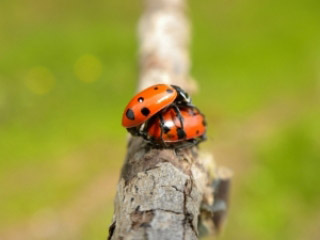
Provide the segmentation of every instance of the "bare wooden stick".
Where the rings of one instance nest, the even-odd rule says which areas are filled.
[[[140,75],[139,88],[140,90],[157,83],[165,83],[178,85],[189,92],[194,92],[196,87],[195,82],[191,80],[189,73],[190,65],[189,51],[190,31],[189,23],[185,15],[185,0],[146,0],[146,6],[145,11],[140,20],[138,32],[139,32],[140,54]]]
[[[200,154],[196,146],[179,150],[171,149],[160,149],[150,148],[140,137],[132,137],[129,141],[127,154],[117,189],[113,222],[109,229],[109,239],[115,240],[126,239],[149,239],[156,240],[168,239],[173,240],[198,239],[199,235],[198,228],[198,219],[200,215],[201,205],[208,206],[213,206],[213,189],[211,184],[214,168],[212,156],[207,154]],[[185,0],[147,0],[145,12],[141,18],[139,26],[140,58],[140,73],[139,90],[156,83],[176,84],[189,91],[195,91],[196,86],[189,76],[190,61],[188,52],[189,40],[189,24],[185,16]]]

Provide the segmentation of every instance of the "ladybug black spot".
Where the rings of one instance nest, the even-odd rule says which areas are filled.
[[[145,108],[142,108],[141,112],[144,116],[148,116],[150,114],[150,110],[148,108],[144,107]]]
[[[206,126],[207,125],[205,120],[203,120],[202,123],[203,126]]]
[[[135,119],[134,113],[130,108],[126,111],[126,115],[128,119],[133,120]]]
[[[168,88],[166,91],[169,93],[175,92],[173,90]]]
[[[165,127],[164,125],[163,130],[166,135],[170,130],[170,128],[166,126]]]
[[[139,97],[138,100],[138,102],[143,102],[144,100],[144,98],[143,97]]]
[[[199,134],[200,131],[198,130],[197,129],[196,134]]]
[[[154,87],[154,90],[158,90],[158,87]]]
[[[187,136],[186,135],[185,131],[181,128],[177,128],[177,131],[178,139],[183,139]]]

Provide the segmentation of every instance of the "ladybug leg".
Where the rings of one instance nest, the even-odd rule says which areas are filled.
[[[136,136],[140,136],[140,133],[137,127],[133,127],[131,128],[127,128],[127,130],[131,135]]]
[[[144,140],[148,141],[146,142],[150,142],[150,141],[148,137],[147,130],[147,125],[144,125],[143,129],[140,131],[139,135],[144,138]]]
[[[181,144],[177,145],[177,148],[182,149],[190,147],[197,145],[201,142],[206,140],[207,138],[205,134],[197,138],[188,140],[180,143]]]
[[[192,143],[195,145],[196,145],[206,140],[207,138],[205,134],[203,134],[203,135],[195,139],[192,139]]]
[[[164,121],[162,116],[160,113],[159,117],[160,123],[160,128],[161,132],[160,133],[160,137],[162,145],[166,147],[167,146],[164,140],[163,139],[163,135],[164,129],[163,131],[164,125]]]
[[[191,147],[195,145],[197,145],[197,143],[198,143],[196,139],[190,139],[192,140],[188,140],[180,143],[176,145],[176,148],[179,149],[183,149]]]
[[[204,135],[200,136],[199,142],[206,141],[207,139],[207,138],[206,134],[202,134]]]
[[[177,105],[173,104],[173,106],[178,118],[179,118],[180,123],[182,130],[184,128],[183,119],[182,114],[181,116],[181,112]]]

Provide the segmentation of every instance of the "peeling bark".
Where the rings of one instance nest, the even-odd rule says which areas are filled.
[[[198,239],[198,233],[197,228],[200,205],[203,200],[203,192],[206,191],[212,195],[212,189],[208,183],[209,176],[203,165],[195,162],[198,158],[198,151],[197,147],[187,148],[179,150],[171,149],[159,149],[149,148],[141,138],[130,138],[128,153],[118,186],[115,202],[115,209],[114,224],[111,239]]]

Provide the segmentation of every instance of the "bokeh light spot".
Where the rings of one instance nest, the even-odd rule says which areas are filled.
[[[96,81],[101,76],[102,70],[102,65],[99,59],[92,55],[84,55],[79,58],[76,62],[74,66],[74,72],[75,74],[79,80],[84,82],[89,83]]]
[[[34,67],[29,70],[25,77],[24,82],[25,84],[28,88],[30,90],[34,93],[39,95],[43,95],[47,93],[51,90],[52,90],[54,86],[56,81],[54,76],[51,71],[47,68],[42,66],[37,66],[39,67]]]

